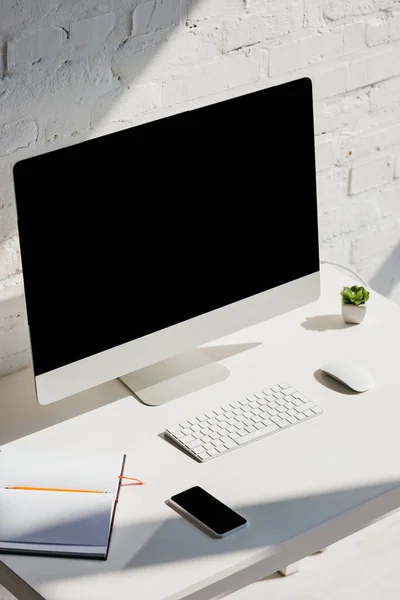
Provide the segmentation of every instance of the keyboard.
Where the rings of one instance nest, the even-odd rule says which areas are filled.
[[[165,430],[166,436],[172,440],[193,457],[199,461],[204,462],[225,454],[251,443],[320,415],[324,410],[287,383],[280,383],[247,397],[222,406],[170,427]]]

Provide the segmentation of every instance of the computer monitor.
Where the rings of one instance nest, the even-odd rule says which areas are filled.
[[[311,81],[305,78],[164,118],[18,162],[13,169],[25,291],[37,396],[44,405],[130,373],[312,301],[319,296],[319,263],[312,89]]]

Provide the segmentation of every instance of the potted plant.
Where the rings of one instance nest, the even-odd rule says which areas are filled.
[[[369,291],[364,288],[363,286],[355,286],[349,287],[344,287],[341,293],[342,301],[342,312],[343,318],[346,323],[358,324],[362,322],[366,313],[366,303],[369,298]]]

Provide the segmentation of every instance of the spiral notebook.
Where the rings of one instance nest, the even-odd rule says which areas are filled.
[[[0,553],[36,554],[106,559],[108,552],[119,489],[119,485],[125,462],[125,455],[99,455],[85,456],[54,451],[47,453],[29,453],[6,448],[0,451]],[[15,486],[77,490],[91,490],[103,493],[81,492],[72,492],[7,489]]]

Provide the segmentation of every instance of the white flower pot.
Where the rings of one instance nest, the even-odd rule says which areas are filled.
[[[346,323],[355,324],[359,324],[364,320],[366,313],[366,305],[360,305],[348,304],[342,303],[342,314],[343,318]]]

